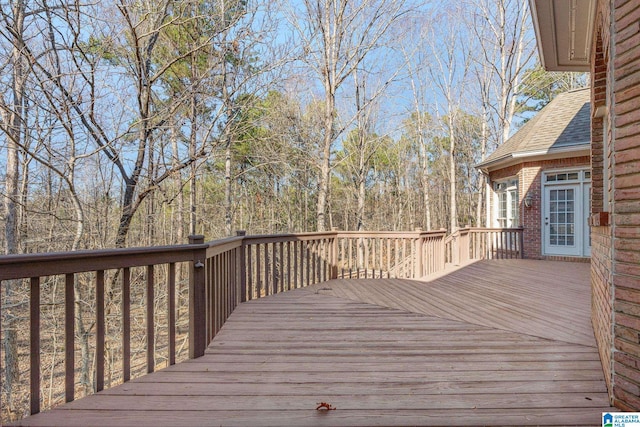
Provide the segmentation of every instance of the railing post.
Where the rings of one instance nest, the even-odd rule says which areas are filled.
[[[331,272],[330,279],[338,279],[338,241],[337,234],[338,236],[338,231],[337,227],[332,227],[333,236],[331,254]]]
[[[439,252],[441,257],[439,265],[439,271],[444,271],[446,267],[446,246],[445,242],[446,238],[446,230],[445,228],[441,228],[440,230],[442,234],[441,237],[439,244],[440,248]]]
[[[241,297],[240,302],[247,302],[247,292],[246,269],[246,254],[245,250],[244,239],[240,247],[240,291]],[[238,230],[236,233],[238,237],[243,237],[246,235],[246,231],[242,230]]]
[[[469,261],[470,239],[469,241],[470,235],[470,225],[465,225],[464,234],[461,231],[461,244],[460,246],[461,250],[461,254],[460,259],[461,263],[465,263]]]
[[[452,247],[451,253],[452,257],[452,264],[455,265],[459,265],[460,263],[460,233],[459,231],[455,232],[456,231],[452,232],[452,243],[451,241]]]
[[[524,232],[523,228],[520,228],[518,232],[519,236],[519,246],[518,250],[520,257],[520,259],[524,259]]]
[[[205,288],[206,272],[205,268],[206,254],[206,249],[198,249],[193,251],[193,259],[190,266],[189,287],[189,358],[193,359],[204,355],[206,347],[206,301]],[[189,244],[199,245],[204,243],[204,236],[200,235],[189,236]]]
[[[415,248],[414,249],[416,252],[415,258],[416,260],[414,271],[414,278],[419,278],[423,276],[423,264],[424,266],[423,257],[424,257],[423,252],[424,247],[423,246],[423,238],[421,234],[422,230],[419,226],[415,230],[418,236],[416,240]]]

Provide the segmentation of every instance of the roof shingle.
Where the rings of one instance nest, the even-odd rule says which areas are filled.
[[[476,166],[481,167],[502,160],[512,158],[514,154],[537,153],[559,151],[564,148],[590,144],[590,118],[591,114],[590,101],[590,88],[584,88],[563,93],[558,95],[537,114],[481,163]]]

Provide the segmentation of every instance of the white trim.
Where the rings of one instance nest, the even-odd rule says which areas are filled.
[[[492,224],[495,227],[515,227],[520,225],[520,210],[519,206],[520,200],[520,194],[519,194],[521,183],[518,175],[500,179],[492,182],[493,201],[492,206],[493,219]],[[500,217],[500,194],[505,194],[506,198],[505,202],[506,216],[505,218]],[[505,188],[501,191],[499,193],[494,187],[502,184],[506,184]],[[514,213],[513,206],[513,195],[515,189],[516,201],[516,208]],[[501,219],[505,220],[503,224],[499,222]]]
[[[500,169],[527,161],[543,161],[584,156],[590,156],[591,152],[591,147],[589,142],[543,150],[536,150],[516,152],[490,161],[486,163],[481,163],[475,166],[486,173]]]
[[[525,151],[516,152],[511,155],[515,158],[537,156],[558,153],[572,153],[583,150],[587,150],[591,147],[585,147],[585,145],[590,145],[590,141],[586,142],[579,142],[564,146],[546,149],[535,150]]]

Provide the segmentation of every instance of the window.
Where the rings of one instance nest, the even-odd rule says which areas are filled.
[[[496,196],[496,215],[497,225],[502,228],[515,227],[519,227],[519,210],[518,187],[518,183],[516,179],[513,179],[505,181],[497,182],[494,185],[494,189]]]
[[[566,172],[562,173],[550,174],[546,176],[546,182],[559,182],[572,181],[576,181],[580,179],[579,174],[579,172]]]

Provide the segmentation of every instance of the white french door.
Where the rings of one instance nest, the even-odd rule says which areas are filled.
[[[583,197],[580,184],[561,185],[545,186],[544,236],[544,246],[545,254],[554,255],[582,256],[584,240]]]
[[[546,210],[544,219],[545,237],[544,248],[546,254],[561,255],[571,255],[578,256],[582,255],[582,230],[580,218],[576,214],[577,205],[582,202],[582,196],[577,200],[580,187],[579,183],[570,185],[557,185],[545,187]]]

